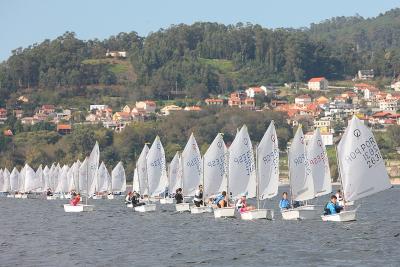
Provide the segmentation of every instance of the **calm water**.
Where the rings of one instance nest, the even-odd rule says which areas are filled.
[[[121,200],[91,200],[96,206],[96,211],[91,213],[65,214],[61,205],[66,201],[51,201],[35,199],[27,200],[0,198],[0,266],[18,265],[23,266],[146,266],[400,266],[400,210],[399,206],[400,188],[399,186],[361,201],[357,221],[348,223],[333,223],[318,221],[282,221],[278,213],[274,222],[264,220],[247,222],[236,219],[214,219],[212,214],[204,214],[192,215],[188,213],[176,214],[172,205],[159,206],[156,213],[140,214],[124,207]],[[274,207],[277,213],[277,199],[267,202],[267,207]],[[325,197],[315,204],[322,204],[329,198]]]

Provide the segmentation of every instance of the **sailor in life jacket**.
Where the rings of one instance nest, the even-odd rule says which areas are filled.
[[[199,206],[203,205],[203,186],[201,185],[200,184],[198,188],[195,192],[194,199],[193,201],[196,206],[197,207],[201,207]]]
[[[242,198],[239,198],[236,204],[236,209],[241,213],[252,210],[255,208],[253,206],[249,206],[247,205],[246,194],[242,194],[241,197]]]
[[[290,202],[289,202],[288,198],[288,194],[287,192],[283,192],[282,197],[282,198],[279,203],[279,208],[282,210],[286,210],[291,208]]]
[[[75,206],[77,206],[79,204],[80,200],[80,195],[78,192],[77,196],[76,196],[72,199],[70,201],[70,205]]]
[[[334,195],[332,195],[330,199],[330,202],[326,204],[325,208],[324,209],[324,215],[331,215],[335,214],[340,213],[340,212],[343,208],[343,207],[338,205],[337,197]]]

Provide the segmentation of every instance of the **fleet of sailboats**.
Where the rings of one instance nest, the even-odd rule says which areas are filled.
[[[145,144],[137,160],[134,172],[132,190],[138,192],[148,203],[135,207],[135,211],[143,212],[156,211],[155,201],[160,200],[160,204],[173,204],[173,194],[178,188],[182,188],[186,199],[194,196],[199,185],[203,186],[203,206],[197,207],[187,202],[176,204],[176,210],[180,212],[203,213],[211,210],[210,200],[223,191],[227,192],[227,201],[237,199],[244,195],[249,199],[255,199],[256,207],[240,213],[243,220],[274,219],[274,210],[265,208],[266,200],[277,196],[279,183],[279,153],[278,138],[273,120],[259,143],[253,147],[246,125],[239,129],[229,149],[225,144],[223,134],[219,132],[203,156],[192,133],[182,153],[177,151],[167,169],[164,147],[157,135],[150,148]],[[8,192],[8,197],[25,198],[28,193],[41,194],[50,188],[54,194],[47,199],[69,198],[72,191],[80,192],[85,198],[85,204],[71,205],[66,203],[63,209],[67,212],[93,211],[95,206],[88,203],[89,198],[103,198],[98,193],[105,193],[108,199],[113,199],[115,194],[120,194],[126,191],[126,173],[121,161],[109,172],[104,162],[100,162],[100,150],[97,141],[90,155],[81,162],[77,160],[71,166],[56,164],[40,166],[35,170],[26,163],[20,171],[14,167],[11,172],[6,168],[0,170],[0,192]],[[321,213],[322,207],[307,204],[313,199],[332,193],[332,184],[327,153],[319,129],[315,131],[311,139],[306,143],[301,125],[297,130],[288,150],[289,183],[292,208],[280,211],[284,220],[303,219],[314,219]],[[392,187],[383,160],[371,130],[354,115],[342,137],[337,149],[338,168],[345,201],[355,201]],[[320,216],[323,221],[348,221],[356,219],[356,209],[346,208],[338,214]],[[235,206],[229,206],[214,209],[214,217],[235,217]]]

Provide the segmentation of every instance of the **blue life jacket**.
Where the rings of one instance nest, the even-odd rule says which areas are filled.
[[[327,204],[324,209],[324,214],[327,215],[331,215],[339,213],[342,209],[342,207],[337,204],[332,203],[334,202],[331,202],[327,203]]]
[[[221,194],[220,194],[213,200],[213,204],[217,204],[226,197]]]
[[[289,209],[290,207],[290,203],[288,199],[281,199],[279,203],[279,208],[282,209]]]

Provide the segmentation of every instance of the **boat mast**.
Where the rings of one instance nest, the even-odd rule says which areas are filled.
[[[183,153],[181,153],[181,184],[182,194],[183,200],[182,200],[183,202],[181,203],[185,203],[184,194],[184,166]]]
[[[256,146],[255,149],[255,166],[256,182],[256,192],[257,204],[257,208],[258,210],[260,206],[259,191],[259,183],[258,164],[258,146]]]
[[[293,196],[292,192],[291,179],[290,164],[289,150],[287,147],[287,152],[288,168],[288,175],[289,187],[290,195],[291,205],[293,208]]]
[[[205,177],[204,173],[204,169],[205,165],[204,155],[203,154],[202,161],[202,178],[203,192],[202,196],[203,206],[205,206],[205,183],[204,185],[205,180],[204,177]]]
[[[343,203],[343,208],[345,211],[346,205],[344,190],[342,178],[340,165],[339,160],[337,148],[337,146],[335,146],[336,158],[337,164],[338,174],[340,178],[340,183],[342,195]]]
[[[226,175],[226,179],[227,183],[226,184],[226,189],[227,195],[226,193],[227,199],[227,207],[229,207],[229,198],[230,194],[229,189],[229,160],[230,154],[228,149],[227,153],[227,157],[226,155],[228,165],[226,169],[227,171]]]
[[[87,158],[87,163],[86,170],[87,168],[86,183],[86,202],[85,200],[86,205],[88,205],[89,189],[88,187],[89,181],[88,182],[89,176],[89,158]]]
[[[147,193],[148,197],[147,201],[148,199],[148,204],[150,204],[150,197],[149,182],[148,178],[147,165],[147,154],[146,157],[146,161],[145,168],[146,172],[147,188],[148,192]],[[146,145],[150,143],[145,143]]]

